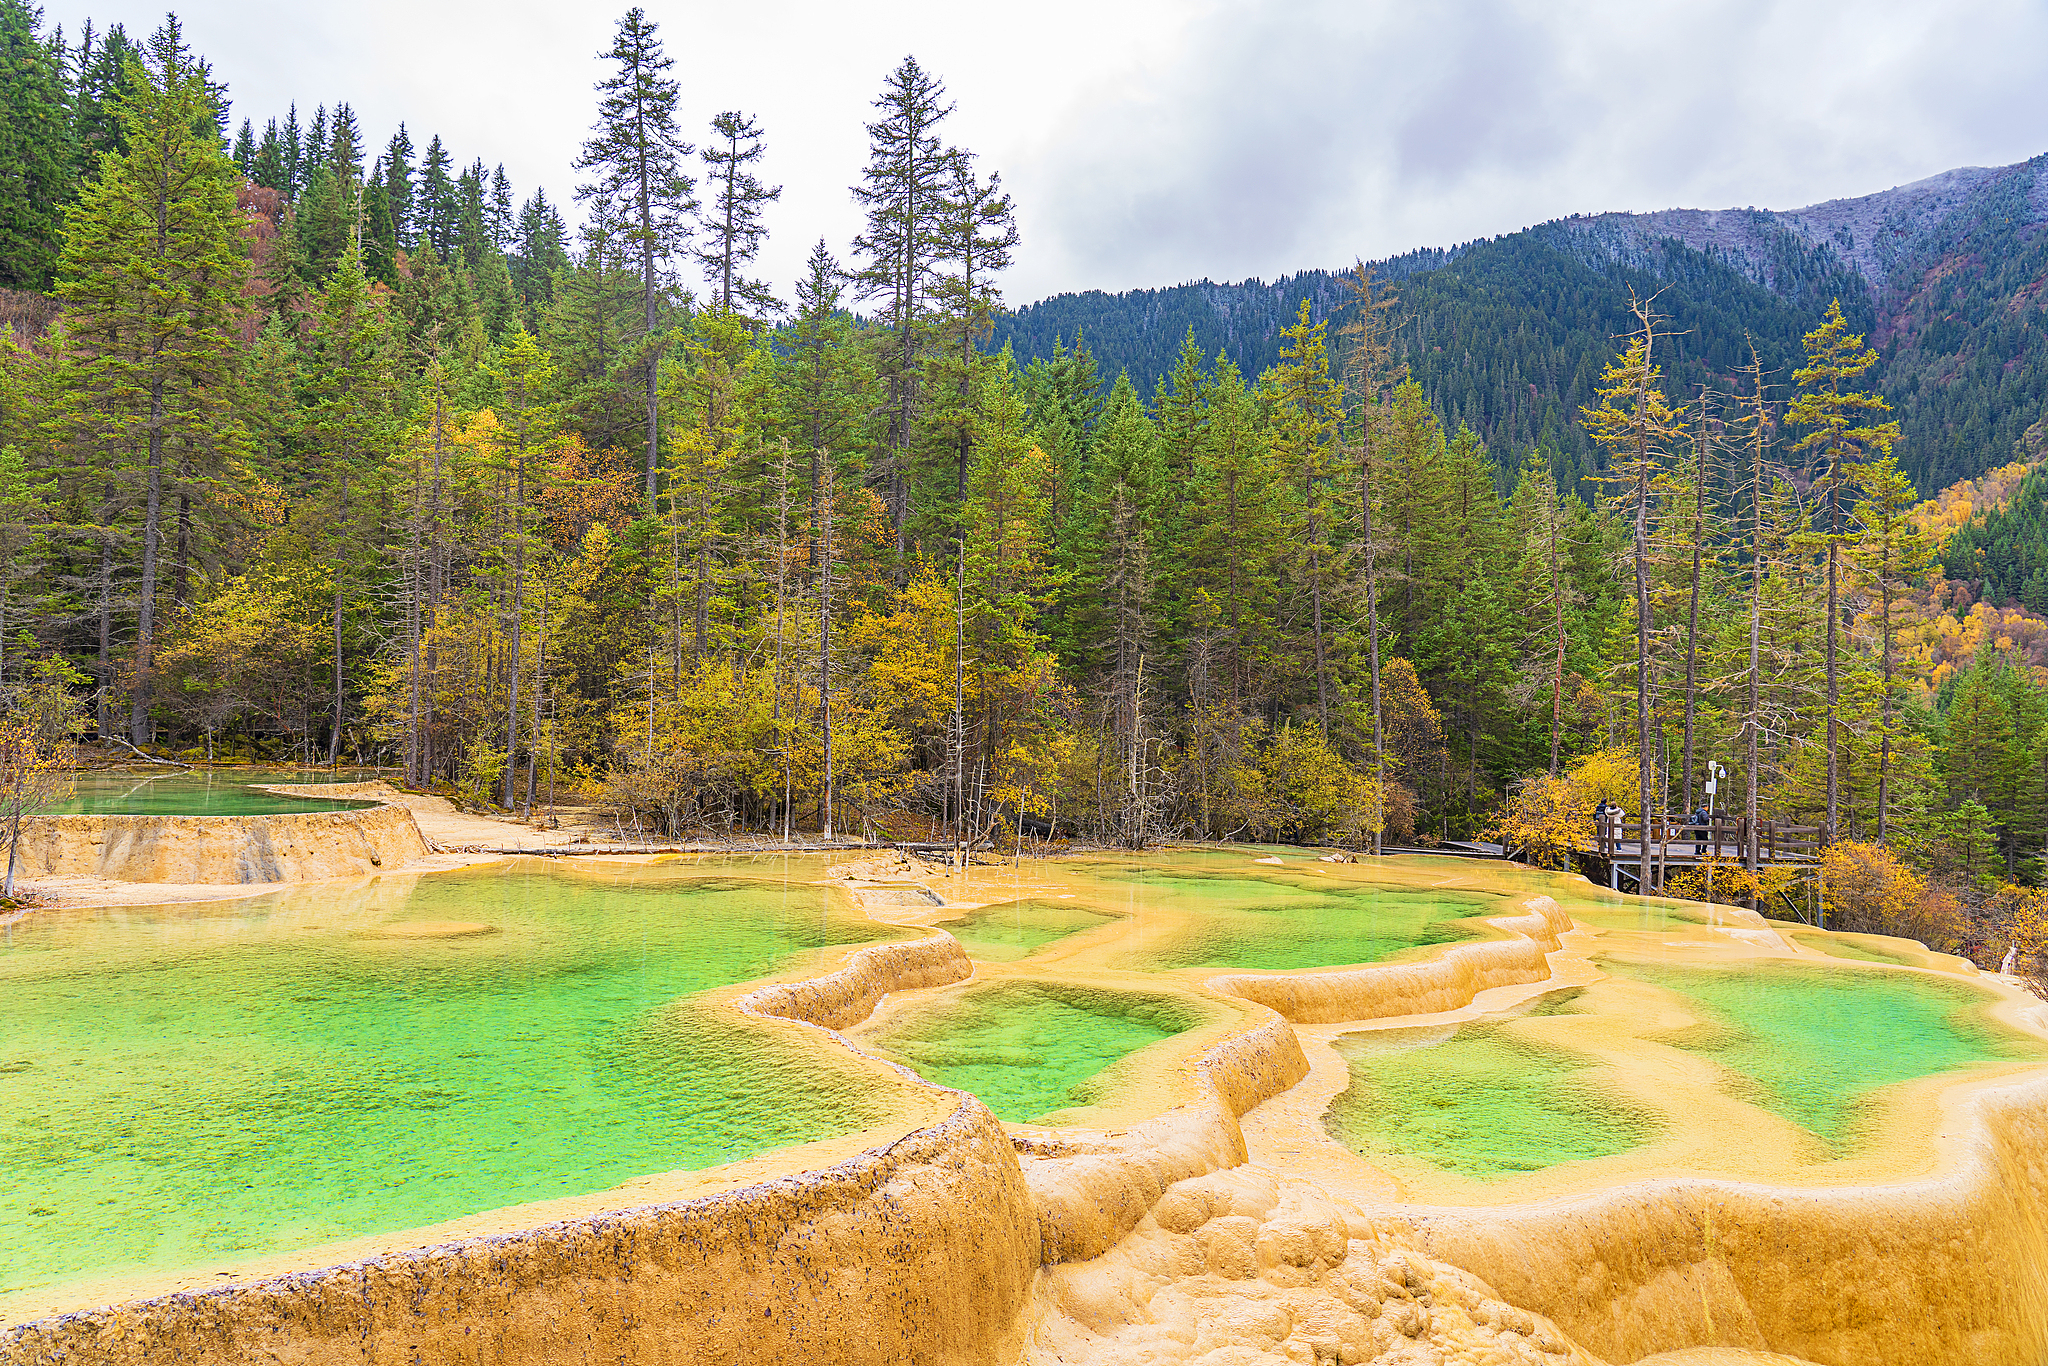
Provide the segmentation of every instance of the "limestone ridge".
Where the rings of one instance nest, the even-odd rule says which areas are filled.
[[[1731,262],[1756,284],[1791,297],[1813,276],[1844,268],[1860,278],[1878,303],[1962,242],[1979,219],[1992,212],[2025,227],[2048,222],[2048,183],[2038,174],[2048,155],[2004,168],[1958,168],[1877,193],[1780,211],[1751,208],[1715,210],[1673,209],[1641,214],[1607,213],[1556,220],[1557,225],[1601,247],[1613,260],[1642,259],[1644,244],[1668,239]]]

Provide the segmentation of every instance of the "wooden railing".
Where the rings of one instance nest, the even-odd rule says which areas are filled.
[[[1748,819],[1718,816],[1701,823],[1684,814],[1653,813],[1648,824],[1640,820],[1596,819],[1593,849],[1609,861],[1636,862],[1644,856],[1644,844],[1651,859],[1688,863],[1709,855],[1743,863],[1750,855],[1752,830]],[[1767,820],[1755,823],[1755,854],[1760,863],[1814,861],[1828,842],[1826,826],[1800,825]]]

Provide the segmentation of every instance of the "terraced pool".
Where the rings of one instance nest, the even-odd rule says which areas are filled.
[[[859,1059],[799,1051],[772,1033],[692,1004],[703,993],[893,932],[858,917],[823,885],[671,866],[563,867],[523,859],[430,877],[381,879],[366,891],[306,891],[209,906],[36,915],[0,936],[0,996],[8,1005],[0,1047],[0,1295],[78,1277],[174,1268],[233,1253],[278,1250],[417,1225],[523,1202],[601,1190],[640,1174],[710,1166],[779,1146],[856,1130],[885,1118],[901,1085]]]

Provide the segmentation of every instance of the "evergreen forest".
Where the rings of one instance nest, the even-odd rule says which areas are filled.
[[[1824,258],[1762,285],[1724,258],[1675,245],[1617,259],[1561,226],[1246,291],[1188,285],[1148,300],[1142,325],[1110,296],[1069,296],[1008,312],[997,281],[1023,244],[999,172],[949,140],[945,82],[912,58],[877,76],[865,164],[845,168],[865,225],[850,242],[816,241],[788,298],[756,277],[772,205],[773,130],[745,111],[692,109],[658,26],[631,9],[605,52],[572,204],[556,204],[426,130],[364,130],[347,102],[244,116],[178,26],[57,33],[26,0],[0,4],[0,689],[68,688],[102,746],[179,757],[381,765],[412,785],[543,820],[558,803],[598,807],[623,833],[1150,841],[1189,837],[1395,847],[1498,835],[1539,852],[1597,799],[1670,812],[1717,804],[1885,849],[1967,906],[2042,880],[2048,805],[2048,563],[2042,512],[2041,234],[2018,233],[1949,296],[1882,300]]]

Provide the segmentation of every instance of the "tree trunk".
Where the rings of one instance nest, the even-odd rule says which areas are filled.
[[[537,788],[537,768],[540,755],[539,742],[542,734],[545,686],[545,649],[548,620],[548,583],[544,574],[541,581],[542,603],[538,627],[531,735],[525,797],[525,818],[531,821]]]
[[[833,475],[829,457],[823,462],[820,504],[821,570],[819,589],[819,669],[823,763],[821,810],[822,839],[829,844],[833,839],[833,742],[831,724],[831,695],[830,650],[833,509],[834,498]]]
[[[637,204],[641,242],[644,326],[647,351],[646,372],[646,422],[645,497],[651,508],[658,493],[659,465],[658,387],[659,377],[659,351],[655,343],[657,306],[653,219],[647,157],[643,147],[636,169],[638,184]]]
[[[1828,491],[1829,513],[1829,535],[1826,564],[1828,617],[1825,650],[1827,703],[1827,827],[1822,840],[1831,842],[1836,836],[1839,817],[1839,787],[1837,733],[1838,723],[1838,679],[1837,638],[1839,607],[1837,564],[1838,559],[1839,503],[1837,484],[1840,468],[1839,456],[1834,463]]]
[[[1637,692],[1637,725],[1639,756],[1639,819],[1643,822],[1639,850],[1646,862],[1653,781],[1650,727],[1648,647],[1651,621],[1647,577],[1647,523],[1650,492],[1646,452],[1639,452],[1640,467],[1637,480],[1633,551],[1638,641]]]
[[[1369,662],[1374,749],[1376,817],[1371,849],[1378,855],[1384,846],[1386,764],[1385,759],[1385,737],[1382,711],[1376,556],[1372,524],[1373,491],[1370,448],[1368,444],[1362,463],[1361,485],[1362,527],[1366,568]]]
[[[327,761],[330,766],[338,762],[343,723],[344,685],[342,624],[344,605],[344,568],[342,560],[342,536],[338,529],[336,541],[335,579],[332,612],[332,641],[334,653],[333,721]],[[339,487],[340,526],[345,527],[348,515],[348,476],[344,471]]]
[[[112,679],[111,646],[112,515],[110,490],[105,524],[100,537],[98,623],[97,641],[98,649],[97,689],[95,707],[96,730],[102,736],[111,734],[111,713],[110,700]]]
[[[965,532],[963,524],[956,538],[956,591],[955,708],[953,721],[954,825],[956,866],[964,870],[964,762],[965,746],[964,723],[964,557]]]
[[[514,482],[512,551],[513,555],[513,577],[510,605],[508,688],[505,770],[503,789],[505,807],[509,810],[515,808],[518,712],[521,670],[524,570],[523,543],[524,455],[523,450],[515,466]],[[522,430],[519,434],[523,449],[524,435]]]
[[[1704,526],[1704,491],[1707,477],[1703,445],[1696,473],[1696,498],[1693,534],[1686,668],[1686,690],[1684,720],[1683,779],[1684,809],[1688,814],[1694,810],[1694,750],[1697,686],[1697,648]],[[1704,426],[1705,414],[1703,409],[1700,420]],[[1705,440],[1703,432],[1698,439]]]
[[[1880,759],[1877,800],[1877,840],[1881,844],[1888,840],[1889,771],[1891,756],[1890,735],[1894,665],[1893,650],[1891,560],[1888,528],[1885,552],[1880,568],[1882,675]]]
[[[173,571],[173,608],[182,609],[190,603],[190,561],[193,532],[189,495],[181,489],[178,499],[177,535]],[[187,470],[181,466],[181,481]]]
[[[1566,659],[1566,637],[1564,615],[1564,597],[1558,541],[1562,511],[1555,486],[1554,472],[1547,505],[1547,536],[1549,569],[1554,608],[1555,656],[1549,773],[1554,777],[1558,774],[1560,759],[1561,707],[1562,681]]]
[[[131,698],[130,739],[138,747],[154,740],[149,708],[153,662],[157,564],[161,526],[164,396],[164,381],[160,374],[151,380],[148,443],[146,507],[140,578],[138,586],[138,630],[133,692]]]

